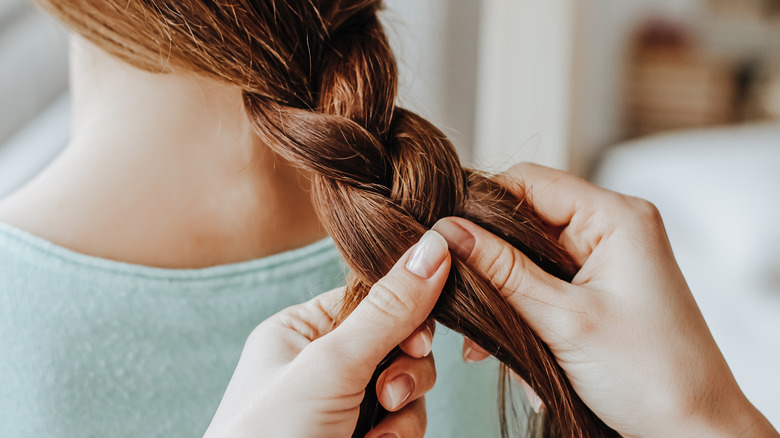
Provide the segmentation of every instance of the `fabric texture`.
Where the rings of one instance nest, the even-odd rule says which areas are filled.
[[[258,323],[280,310],[344,283],[345,266],[331,238],[301,248],[248,262],[191,270],[161,269],[123,263],[75,253],[0,222],[0,437],[192,437],[203,436],[235,367],[247,336]],[[427,399],[430,437],[488,437],[498,435],[496,404],[496,364],[469,365],[461,363],[459,336],[438,327],[434,345],[439,380]]]

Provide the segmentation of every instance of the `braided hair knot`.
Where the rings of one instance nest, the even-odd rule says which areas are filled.
[[[320,41],[308,41],[300,50],[322,49],[306,58],[317,65],[308,68],[320,75],[307,78],[313,89],[295,94],[311,96],[311,103],[292,106],[288,100],[273,99],[264,94],[246,92],[244,103],[259,136],[281,156],[313,174],[312,197],[323,225],[334,240],[350,268],[342,318],[357,307],[372,285],[390,270],[398,258],[440,218],[459,215],[506,239],[553,275],[570,280],[576,270],[573,262],[548,233],[528,202],[514,198],[498,180],[462,167],[452,144],[440,130],[415,113],[396,106],[397,69],[390,47],[376,13],[378,1],[362,1],[324,17]],[[475,340],[531,385],[549,409],[543,436],[581,436],[582,431],[599,431],[595,436],[610,436],[611,431],[579,399],[546,345],[536,336],[490,282],[459,261],[453,260],[451,273],[432,315],[441,323]],[[397,348],[376,371],[367,389],[355,435],[363,436],[383,415],[375,393],[375,380],[398,352]]]

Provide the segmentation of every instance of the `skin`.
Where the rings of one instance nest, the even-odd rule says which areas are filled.
[[[445,239],[430,230],[420,242],[404,254],[390,272],[373,286],[368,295],[341,325],[334,329],[333,323],[343,291],[332,291],[304,304],[286,309],[258,326],[248,340],[235,373],[205,438],[232,437],[244,438],[264,436],[305,437],[351,437],[358,418],[359,407],[373,371],[385,356],[398,344],[411,358],[423,354],[430,371],[434,368],[429,346],[417,352],[413,340],[421,325],[427,326],[426,318],[431,311],[446,281],[450,266],[450,256]],[[423,394],[434,385],[435,372],[409,376],[414,382],[410,397],[388,408],[392,412],[369,433],[366,437],[422,437],[425,431]],[[404,363],[397,361],[380,376],[380,381],[394,379]]]
[[[514,167],[507,175],[507,182],[516,181],[515,194],[523,196],[526,189],[537,211],[548,224],[560,230],[559,241],[570,252],[581,269],[570,284],[545,273],[520,252],[477,225],[459,218],[446,218],[433,227],[446,238],[458,257],[493,281],[501,292],[550,348],[584,402],[611,427],[626,437],[712,437],[725,436],[777,437],[778,433],[744,396],[713,339],[676,262],[658,211],[649,202],[602,189],[566,173],[532,164],[523,164]],[[488,354],[469,341],[464,348],[464,357],[472,361],[484,359]]]
[[[559,239],[582,267],[570,285],[545,273],[515,248],[473,223],[460,218],[442,218],[427,235],[443,236],[452,253],[491,280],[549,346],[584,402],[610,426],[626,437],[775,437],[779,435],[743,395],[711,335],[677,265],[657,210],[649,202],[604,190],[563,172],[524,163],[510,171],[506,178],[522,182],[514,187],[520,195],[526,186],[539,213],[548,224],[560,230]],[[355,401],[349,402],[345,396],[368,381],[370,370],[395,344],[400,336],[392,330],[376,330],[394,317],[402,337],[431,307],[447,273],[434,250],[426,256],[430,265],[439,265],[431,280],[397,281],[399,277],[415,278],[399,267],[409,260],[408,252],[344,325],[327,334],[329,318],[321,311],[285,310],[279,314],[296,322],[284,328],[305,337],[313,326],[323,330],[303,341],[271,344],[274,348],[293,353],[279,364],[267,358],[268,344],[249,341],[242,358],[250,372],[240,367],[230,385],[253,395],[240,401],[250,411],[236,420],[247,434],[238,436],[263,436],[263,431],[278,430],[294,436],[311,431],[306,422],[322,427],[355,418]],[[356,370],[357,382],[338,380],[352,373],[350,365],[368,358],[363,374]],[[258,371],[270,366],[276,369],[271,377],[253,386]],[[325,436],[351,437],[351,428],[327,429]],[[474,344],[465,346],[466,355],[475,360],[485,356]],[[253,336],[263,339],[275,330],[272,324],[263,324]],[[397,427],[397,436],[417,436],[420,430],[407,431]],[[329,409],[310,401],[329,400]],[[265,406],[274,406],[274,415],[264,415]],[[330,337],[326,349],[314,345]],[[374,310],[368,318],[360,308]],[[344,347],[349,360],[342,363]]]
[[[197,268],[254,259],[309,244],[326,236],[310,202],[308,176],[281,160],[255,137],[242,105],[241,90],[185,71],[163,74],[145,72],[113,58],[82,39],[73,36],[71,47],[72,139],[62,155],[30,183],[0,203],[0,219],[57,244],[87,254],[120,261],[164,268]]]
[[[325,237],[310,200],[309,176],[280,159],[255,136],[243,108],[240,89],[184,71],[160,74],[142,71],[114,58],[79,37],[71,37],[72,140],[61,155],[35,179],[16,192],[0,201],[0,220],[63,247],[96,257],[161,268],[199,268],[255,259],[310,244]],[[422,354],[430,350],[432,332],[430,323],[421,325],[403,344],[406,355],[401,355],[380,381],[380,400],[387,409],[399,410],[389,395],[414,391],[401,406],[410,405],[393,417],[408,429],[424,430],[426,422],[421,396],[436,378],[431,355]],[[389,391],[392,376],[409,375],[413,384]]]
[[[168,268],[193,268],[247,260],[308,244],[324,236],[309,200],[307,176],[277,159],[252,133],[240,104],[240,90],[184,72],[158,76],[126,66],[81,41],[74,42],[73,85],[74,113],[72,142],[56,162],[23,189],[0,202],[0,220],[76,251],[116,260]],[[657,211],[648,203],[597,188],[568,175],[526,164],[511,174],[533,189],[533,202],[546,221],[561,230],[560,241],[583,267],[571,285],[548,276],[503,242],[466,220],[448,219],[436,226],[457,254],[492,279],[551,348],[584,401],[611,426],[626,436],[778,436],[762,415],[745,399],[715,344],[677,266]],[[436,378],[429,357],[421,354],[430,343],[425,317],[441,287],[449,263],[444,261],[430,278],[423,278],[400,266],[343,325],[331,332],[327,323],[332,295],[283,312],[262,325],[252,335],[210,430],[209,436],[238,436],[265,431],[282,431],[309,436],[308,424],[333,426],[332,436],[348,436],[357,414],[355,408],[373,365],[399,342],[407,353],[380,380],[380,400],[394,413],[371,434],[393,433],[399,436],[421,436],[426,426],[422,396]],[[408,397],[389,397],[388,383],[404,373],[414,381]],[[458,226],[474,239],[468,252],[468,237],[454,237],[447,224]],[[257,368],[271,370],[267,378],[258,378]]]

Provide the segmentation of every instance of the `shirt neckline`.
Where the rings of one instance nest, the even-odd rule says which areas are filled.
[[[200,280],[273,270],[292,265],[314,266],[338,258],[339,254],[332,239],[328,237],[298,248],[252,260],[200,268],[163,268],[118,261],[80,253],[54,243],[4,222],[0,222],[0,242],[5,246],[14,243],[39,255],[55,258],[62,262],[112,272],[152,278],[167,279]]]

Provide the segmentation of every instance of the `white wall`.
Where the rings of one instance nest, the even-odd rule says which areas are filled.
[[[584,173],[601,147],[614,143],[621,135],[621,106],[620,95],[628,36],[638,22],[652,14],[692,22],[697,20],[705,0],[593,0],[586,3],[575,0],[552,0],[541,2],[510,0],[386,0],[387,9],[382,15],[399,62],[401,87],[400,103],[430,119],[452,139],[466,164],[499,170],[516,161],[529,160]],[[0,125],[25,114],[35,98],[14,104],[14,111],[0,118]],[[27,96],[41,96],[40,106],[51,101],[55,95],[42,88],[24,91]],[[65,64],[64,46],[48,45],[61,70]],[[21,64],[3,61],[5,73],[16,71]],[[18,52],[18,45],[4,45],[0,40],[0,52]],[[18,85],[2,92],[4,100],[22,90]],[[58,88],[64,87],[64,75],[57,72],[58,83],[42,81]],[[53,29],[47,28],[34,41],[43,41]]]
[[[570,135],[571,62],[575,0],[557,0],[549,2],[524,2],[513,0],[488,0],[480,2],[471,0],[389,0],[383,17],[399,59],[401,80],[401,103],[431,119],[451,137],[466,164],[498,171],[517,161],[530,160],[563,168],[567,167]]]
[[[532,161],[564,169],[568,167],[570,139],[570,118],[572,101],[571,78],[575,32],[574,26],[578,8],[576,0],[524,1],[498,0],[482,1],[481,38],[480,47],[475,161],[479,166],[494,170],[501,170],[518,161]]]
[[[561,168],[570,168],[572,140],[580,138],[573,114],[575,108],[574,73],[581,63],[576,50],[582,11],[589,14],[578,0],[554,0],[543,2],[508,0],[387,0],[383,18],[394,49],[399,59],[401,87],[399,102],[434,122],[450,136],[467,165],[498,171],[518,161],[533,161]]]
[[[479,2],[468,0],[388,0],[382,16],[392,46],[398,58],[400,81],[399,101],[401,105],[421,114],[442,129],[454,143],[462,158],[467,162],[471,155],[474,133],[474,122],[479,14]]]
[[[621,138],[623,124],[621,94],[624,81],[624,65],[631,33],[641,21],[653,17],[673,19],[680,22],[694,24],[700,19],[706,0],[591,0],[582,10],[580,35],[577,39],[576,51],[578,60],[575,88],[574,131],[578,133],[573,149],[572,168],[579,173],[584,173],[601,147],[612,144]]]
[[[705,0],[552,0],[541,2],[510,0],[388,0],[383,17],[399,61],[401,84],[400,102],[434,122],[450,136],[467,164],[499,171],[516,161],[529,160],[586,174],[601,148],[621,139],[623,125],[621,93],[624,80],[624,64],[631,33],[641,21],[650,17],[663,17],[691,23],[700,19]]]

